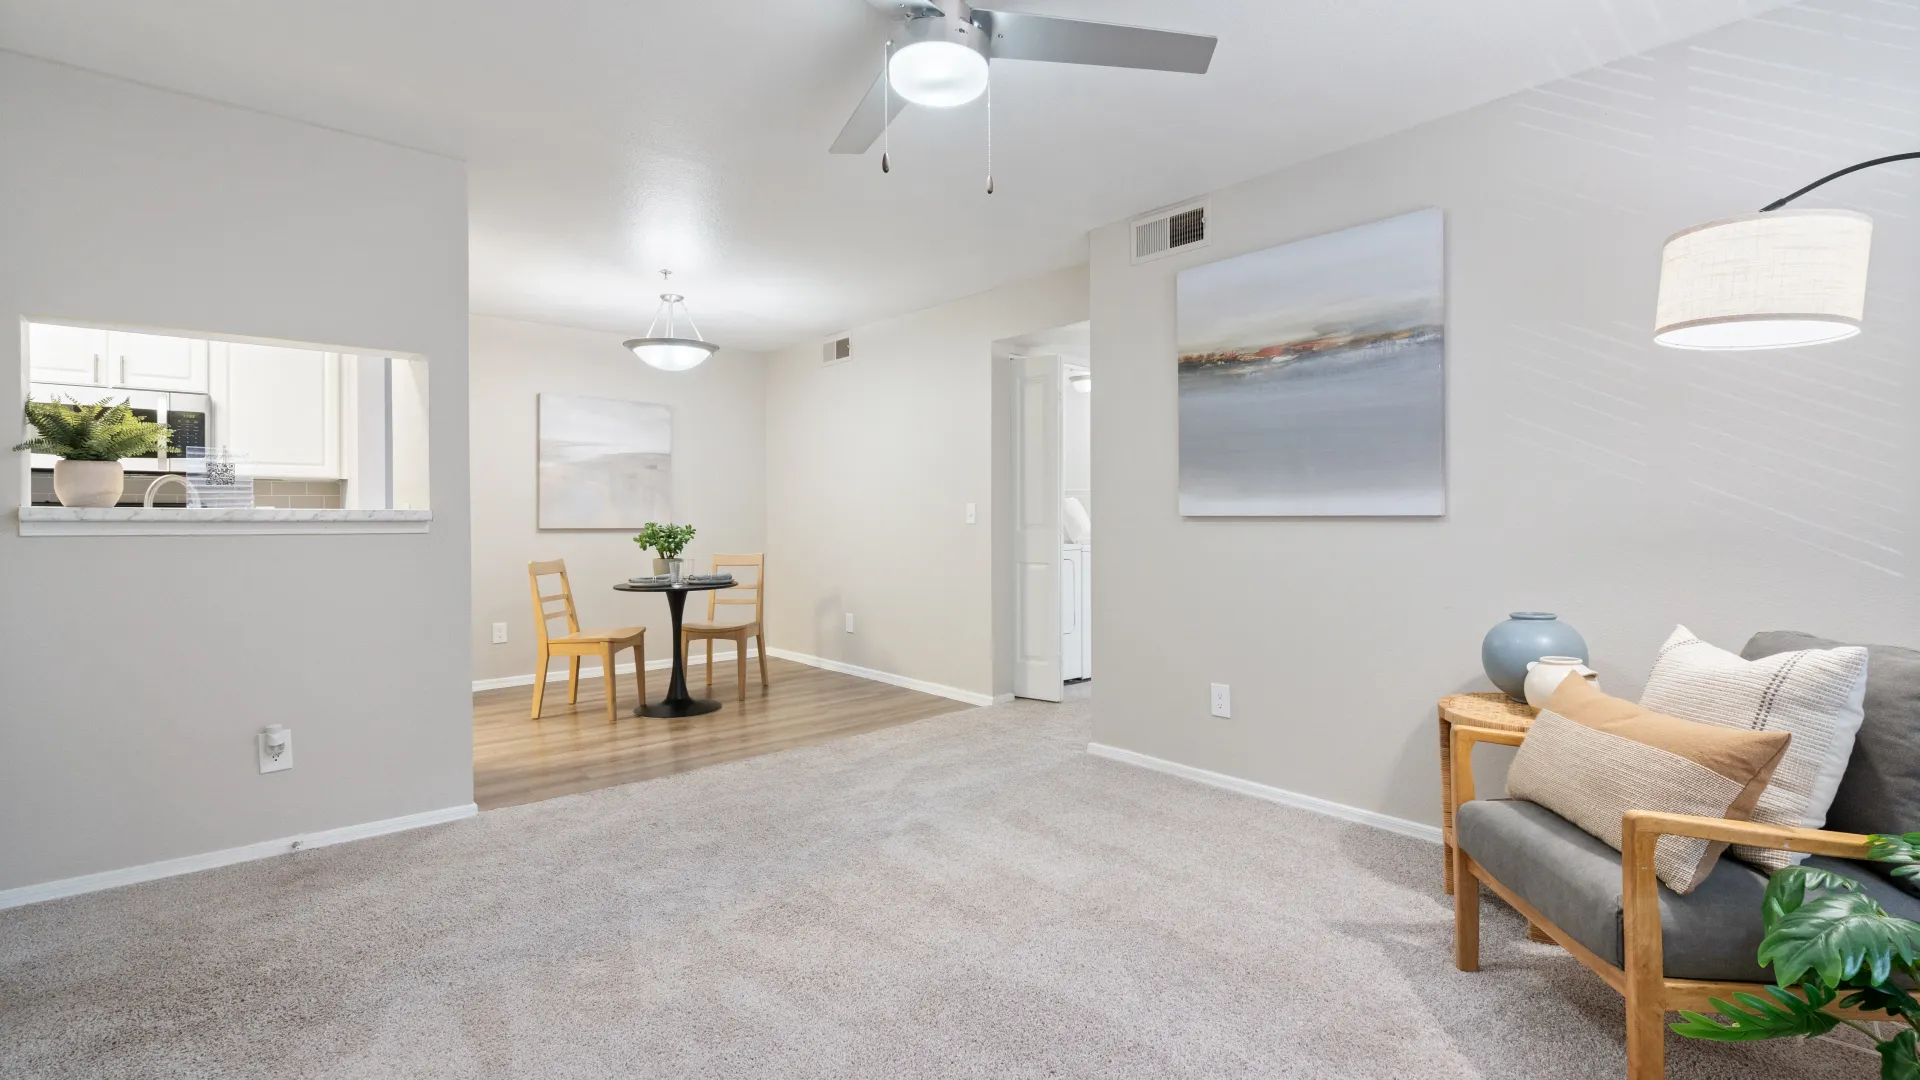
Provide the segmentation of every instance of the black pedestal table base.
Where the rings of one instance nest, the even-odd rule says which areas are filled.
[[[684,606],[687,591],[708,591],[723,585],[689,585],[684,583],[668,587],[650,587],[626,585],[615,586],[622,591],[648,591],[665,593],[670,608],[673,660],[670,681],[666,696],[659,703],[649,704],[644,702],[634,710],[635,717],[678,718],[697,716],[718,711],[723,705],[717,700],[694,698],[688,691],[685,674],[685,653],[681,642]]]

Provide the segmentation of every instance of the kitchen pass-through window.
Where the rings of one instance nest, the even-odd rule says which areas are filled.
[[[25,327],[28,402],[126,405],[134,417],[166,427],[166,440],[118,460],[126,479],[116,505],[219,508],[262,507],[357,510],[430,510],[428,455],[428,362],[418,356],[349,351],[334,346],[242,339],[33,319]],[[60,452],[30,452],[31,501],[34,505],[62,505],[55,474]]]

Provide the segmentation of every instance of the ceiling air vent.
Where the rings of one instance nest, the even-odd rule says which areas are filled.
[[[1185,204],[1135,219],[1132,223],[1133,241],[1132,262],[1138,263],[1161,257],[1181,249],[1203,244],[1207,238],[1206,221],[1207,204],[1203,201]]]
[[[824,342],[822,346],[822,364],[833,364],[848,361],[851,357],[851,343],[850,336],[841,336]]]

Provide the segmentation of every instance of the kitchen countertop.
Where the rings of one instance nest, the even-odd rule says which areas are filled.
[[[123,507],[92,508],[30,505],[18,508],[20,535],[152,535],[286,533],[425,533],[432,520],[432,510],[353,510],[261,507],[245,508]]]

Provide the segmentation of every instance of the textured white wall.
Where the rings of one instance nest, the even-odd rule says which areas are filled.
[[[853,360],[823,367],[817,342],[772,355],[767,386],[767,522],[771,645],[981,694],[994,690],[994,506],[995,458],[993,341],[1084,320],[1087,311],[1086,269],[1074,267],[852,331]],[[856,614],[856,634],[844,633],[843,613]],[[967,502],[977,503],[977,524],[963,522]]]
[[[651,557],[630,540],[637,530],[538,530],[537,525],[537,394],[552,393],[663,403],[674,408],[674,518],[699,530],[686,555],[703,564],[716,552],[757,552],[765,548],[765,437],[764,358],[758,353],[723,350],[690,372],[666,373],[647,367],[621,346],[622,335],[475,315],[470,329],[473,502],[473,679],[525,675],[533,671],[534,623],[526,575],[526,562],[564,557],[584,626],[646,626],[646,652],[652,661],[671,658],[671,631],[666,603],[659,597],[615,593],[612,584],[651,570]],[[508,622],[509,643],[491,644],[491,623]],[[696,597],[687,609],[704,617],[705,607]]]
[[[1131,267],[1124,222],[1093,234],[1090,266],[1095,370],[1094,475],[1102,529],[1094,621],[1101,648],[1095,740],[1424,823],[1438,822],[1434,699],[1483,687],[1477,643],[1511,609],[1553,609],[1585,634],[1609,691],[1636,696],[1655,649],[1677,621],[1732,649],[1757,629],[1792,627],[1847,639],[1920,645],[1920,594],[1915,590],[1920,396],[1920,168],[1899,165],[1839,182],[1805,203],[1869,211],[1878,222],[1867,332],[1855,341],[1805,350],[1717,355],[1662,350],[1649,342],[1662,239],[1687,224],[1749,211],[1842,164],[1920,145],[1920,6],[1908,0],[1827,0],[1774,12],[1212,195],[1209,248]],[[1445,208],[1449,234],[1448,396],[1450,515],[1442,520],[1184,520],[1178,517],[1173,280],[1178,269],[1426,206]],[[1207,683],[1232,684],[1235,718],[1208,717]],[[1166,573],[1171,565],[1220,572],[1221,584]]]
[[[9,524],[0,535],[0,889],[470,803],[472,789],[468,643],[465,168],[458,162],[0,52],[0,327],[0,416],[19,417],[24,386],[18,320],[46,315],[419,353],[430,360],[433,525],[427,535],[100,537],[20,537]],[[295,769],[265,776],[257,772],[252,733],[274,721],[296,730]],[[0,468],[0,503],[19,504],[22,475]]]

